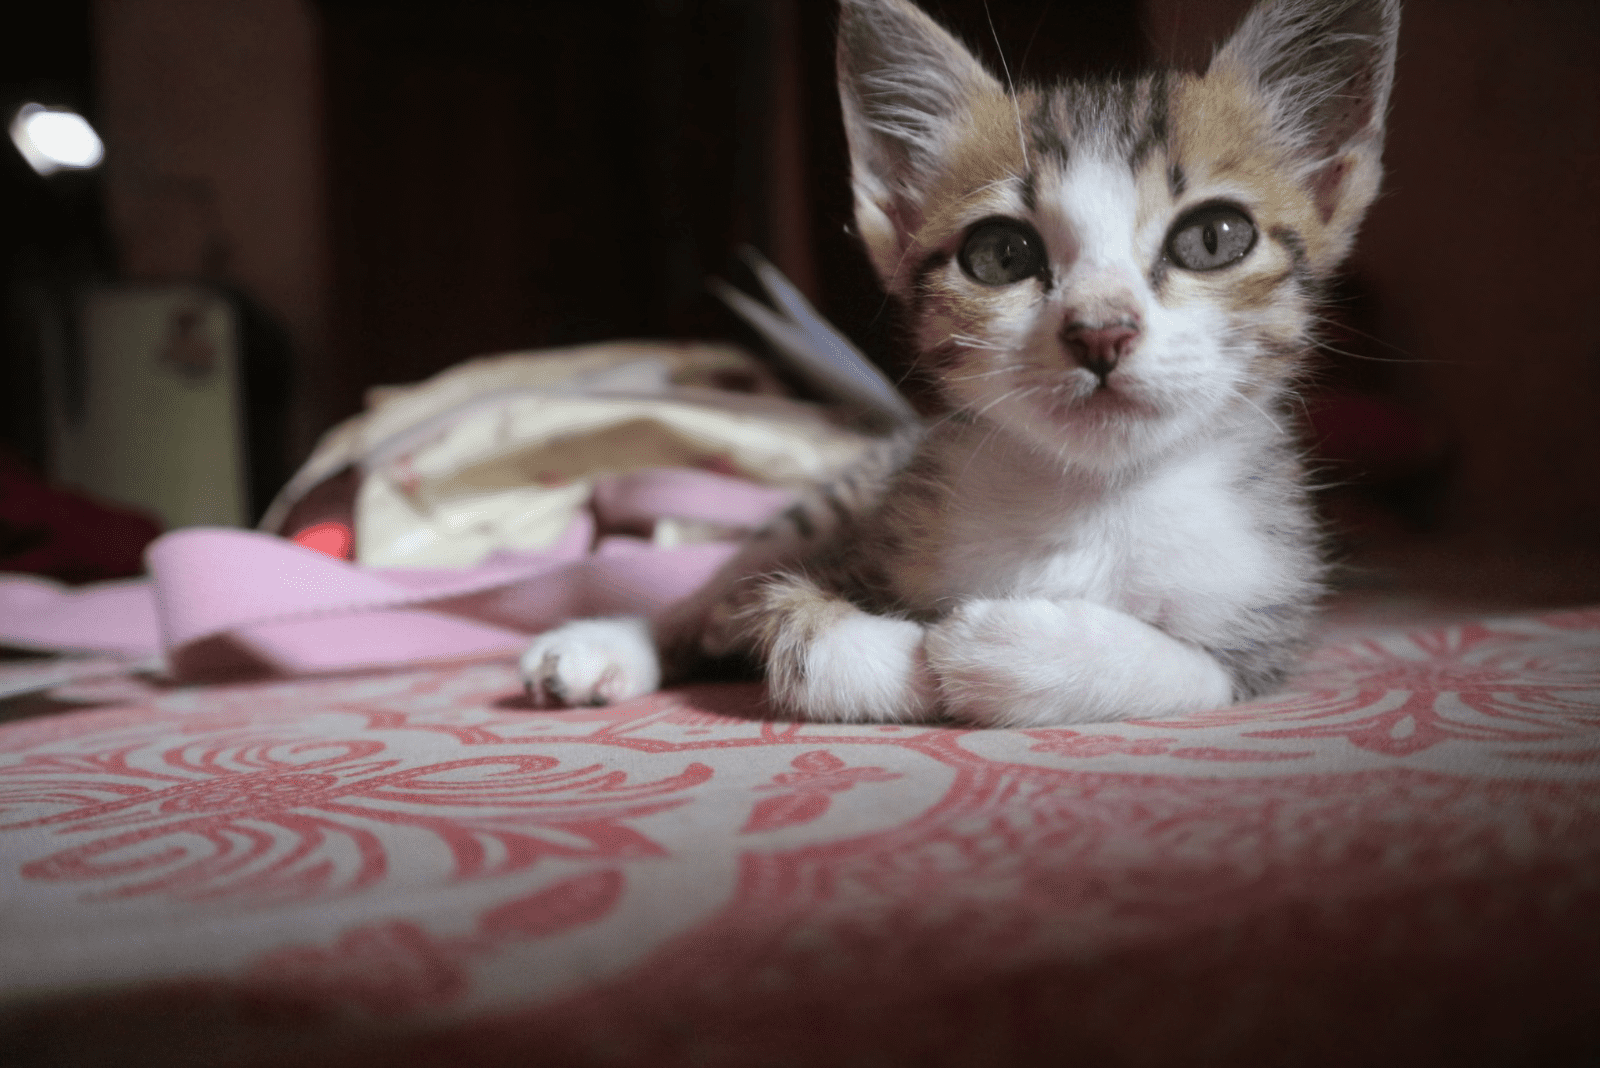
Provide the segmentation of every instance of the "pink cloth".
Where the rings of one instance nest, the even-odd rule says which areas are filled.
[[[401,663],[472,658],[516,651],[533,634],[574,616],[650,613],[694,591],[732,554],[737,545],[725,541],[661,549],[636,537],[598,536],[594,519],[582,512],[555,546],[542,552],[499,553],[473,569],[366,569],[265,533],[196,527],[166,534],[147,550],[150,579],[74,589],[26,576],[0,577],[0,641],[34,647],[147,655],[165,651],[176,674],[198,678],[248,664],[288,674],[306,674]],[[636,523],[668,515],[753,526],[786,505],[793,495],[743,480],[699,471],[664,469],[602,479],[594,495],[606,512]]]

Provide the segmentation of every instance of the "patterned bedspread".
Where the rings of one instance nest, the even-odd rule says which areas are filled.
[[[1346,615],[1278,698],[1185,718],[1038,730],[980,731],[936,727],[798,725],[766,718],[755,684],[692,685],[612,709],[536,712],[526,706],[511,663],[495,662],[320,679],[167,689],[151,678],[119,673],[12,700],[0,729],[0,1063],[435,1064],[1594,1064],[1600,1047],[1600,610],[1406,626]]]

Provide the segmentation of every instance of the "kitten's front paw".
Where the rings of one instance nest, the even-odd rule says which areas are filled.
[[[647,622],[641,619],[575,620],[536,637],[519,662],[530,701],[537,707],[599,706],[625,701],[654,691],[660,684],[660,665]]]
[[[947,710],[958,717],[987,726],[1029,725],[1052,719],[1037,707],[1042,701],[1061,702],[1071,682],[1061,676],[1077,659],[1073,619],[1057,605],[1046,601],[977,599],[960,604],[948,617],[928,629],[924,647]],[[1048,655],[1041,657],[1041,647],[1048,648]]]
[[[1042,726],[1122,718],[1129,713],[1118,678],[1117,653],[1108,647],[1105,624],[1112,611],[1083,601],[1054,602],[1040,599],[976,599],[960,605],[951,615],[929,630],[925,648],[947,710],[955,716],[988,727]]]
[[[954,715],[986,726],[1009,727],[1047,726],[1162,715],[1217,707],[1229,703],[1232,683],[1223,668],[1205,652],[1181,642],[1142,621],[1111,608],[1082,600],[1055,602],[1039,599],[969,600],[928,632],[924,646],[946,708]]]

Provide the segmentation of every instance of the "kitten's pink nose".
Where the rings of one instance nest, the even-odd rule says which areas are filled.
[[[1103,386],[1109,375],[1132,349],[1140,335],[1137,319],[1127,317],[1107,325],[1093,325],[1080,321],[1070,321],[1063,327],[1061,338],[1069,354],[1077,364],[1093,373]]]

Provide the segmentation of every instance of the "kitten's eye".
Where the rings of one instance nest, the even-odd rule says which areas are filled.
[[[959,252],[958,260],[964,272],[980,283],[992,286],[1008,285],[1040,273],[1045,265],[1044,244],[1037,232],[1022,222],[1008,219],[997,219],[979,224],[968,235]]]
[[[1181,218],[1172,230],[1167,243],[1168,255],[1179,266],[1192,271],[1208,271],[1227,266],[1243,258],[1254,247],[1257,231],[1251,220],[1239,209],[1226,205],[1214,204],[1200,207]]]

